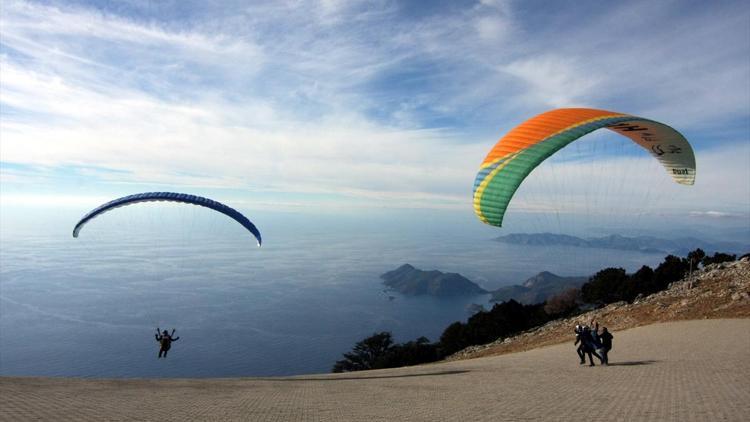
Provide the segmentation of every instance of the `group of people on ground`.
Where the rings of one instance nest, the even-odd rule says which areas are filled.
[[[588,355],[589,362],[589,366],[595,366],[592,355],[597,357],[600,361],[602,365],[608,365],[608,353],[612,347],[612,343],[613,335],[608,331],[607,327],[603,327],[601,332],[599,332],[599,325],[597,321],[592,320],[590,325],[576,325],[574,332],[576,337],[574,345],[577,345],[577,353],[580,360],[580,364],[585,364],[585,356]]]

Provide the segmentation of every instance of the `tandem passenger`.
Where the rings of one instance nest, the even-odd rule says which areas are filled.
[[[600,337],[601,341],[602,348],[600,350],[603,365],[608,365],[608,353],[612,347],[612,343],[613,335],[608,331],[607,327],[603,327],[602,332],[599,337]]]
[[[580,359],[580,364],[585,364],[585,356],[588,355],[589,359],[589,366],[595,366],[592,355],[597,357],[602,364],[606,364],[604,358],[596,351],[601,349],[602,347],[598,340],[599,336],[595,337],[593,331],[587,326],[580,326],[580,325],[575,328],[576,338],[574,345],[580,344],[577,349],[577,353]]]
[[[174,337],[175,329],[173,329],[171,334],[165,329],[161,334],[157,326],[155,337],[156,341],[160,343],[160,348],[158,358],[162,357],[166,358],[167,354],[171,347],[171,342],[179,340],[179,337]]]

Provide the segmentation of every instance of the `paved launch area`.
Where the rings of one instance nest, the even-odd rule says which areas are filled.
[[[194,380],[99,380],[52,378],[0,378],[0,420],[136,420],[369,421],[445,421],[552,420],[623,421],[641,420],[706,421],[741,421],[750,416],[750,319],[728,319],[673,322],[616,332],[609,367],[579,366],[572,342],[516,354],[390,370],[292,377]]]

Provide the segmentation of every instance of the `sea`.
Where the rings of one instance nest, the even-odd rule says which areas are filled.
[[[392,223],[392,219],[352,216],[258,213],[256,223],[265,237],[260,249],[241,227],[225,217],[212,216],[206,224],[203,214],[173,217],[168,210],[157,220],[150,219],[148,208],[142,213],[112,213],[91,222],[76,240],[71,235],[76,213],[29,214],[18,222],[5,219],[0,231],[0,376],[30,376],[122,378],[283,376],[327,372],[357,342],[377,332],[389,331],[398,343],[424,336],[434,342],[451,322],[467,320],[472,303],[491,308],[488,295],[443,299],[428,296],[408,297],[387,289],[379,276],[408,262],[420,269],[460,273],[488,290],[523,281],[545,269],[560,275],[588,275],[606,266],[620,266],[632,271],[643,265],[656,265],[664,255],[625,251],[511,245],[494,241],[494,228],[468,229],[475,221],[453,225],[449,216],[430,219],[416,215]],[[158,344],[153,336],[156,329],[176,330],[178,338],[166,359],[157,359]]]

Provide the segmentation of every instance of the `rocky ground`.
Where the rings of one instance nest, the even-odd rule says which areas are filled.
[[[451,356],[446,360],[460,360],[523,351],[545,346],[574,340],[573,328],[577,324],[588,324],[592,320],[596,320],[602,326],[606,326],[615,336],[615,348],[617,343],[617,331],[662,322],[682,320],[729,318],[750,318],[750,259],[745,258],[739,261],[710,265],[677,282],[671,284],[667,290],[642,298],[637,299],[631,304],[620,302],[569,318],[554,321],[512,337],[504,338],[488,344],[470,347]]]

